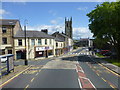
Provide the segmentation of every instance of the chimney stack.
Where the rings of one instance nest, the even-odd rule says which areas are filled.
[[[48,34],[48,30],[46,29],[42,29],[41,32],[43,32],[47,34]]]

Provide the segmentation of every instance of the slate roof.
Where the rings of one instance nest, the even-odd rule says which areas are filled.
[[[53,35],[58,34],[66,38],[70,38],[66,35],[58,32],[56,32],[51,35]]]
[[[64,42],[64,40],[58,39],[60,38],[55,37],[55,41]]]
[[[43,38],[54,38],[54,37],[47,34],[43,32],[39,31],[26,31],[26,37],[32,37]],[[17,38],[21,37],[25,37],[24,35],[24,31],[18,31],[14,36],[15,38],[19,37]]]
[[[0,25],[15,25],[17,21],[20,21],[16,19],[11,20],[13,19],[0,19]]]
[[[64,37],[69,38],[71,38],[66,35],[61,33],[60,33],[58,33]]]

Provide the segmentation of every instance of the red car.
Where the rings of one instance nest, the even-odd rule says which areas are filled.
[[[111,53],[111,51],[109,50],[101,50],[100,54],[105,55],[105,56],[108,55],[108,57]]]

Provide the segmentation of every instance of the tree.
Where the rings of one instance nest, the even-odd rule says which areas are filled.
[[[103,43],[109,43],[112,47],[116,48],[115,49],[119,60],[120,58],[120,2],[105,2],[101,4],[96,6],[94,10],[93,10],[89,13],[87,15],[89,18],[89,23],[90,21],[89,28],[94,35],[93,36],[95,37],[96,41],[101,41],[101,45]]]

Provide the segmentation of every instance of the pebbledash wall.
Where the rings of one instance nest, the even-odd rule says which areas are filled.
[[[27,58],[28,59],[41,58],[45,58],[46,56],[46,52],[48,56],[48,57],[52,57],[55,56],[55,40],[53,39],[43,38],[27,38],[26,41],[27,43],[26,44],[27,56],[26,54]],[[25,41],[24,40],[26,39],[22,38],[16,38],[14,39],[15,47],[15,59],[24,59],[24,54],[25,56],[24,52],[25,54]],[[22,45],[21,46],[17,44],[19,44],[19,42],[17,41],[21,39],[22,41]],[[38,39],[41,39],[41,45],[38,45]],[[35,41],[35,45],[32,45],[32,40],[34,40]],[[47,44],[45,44],[45,39],[47,40]]]

